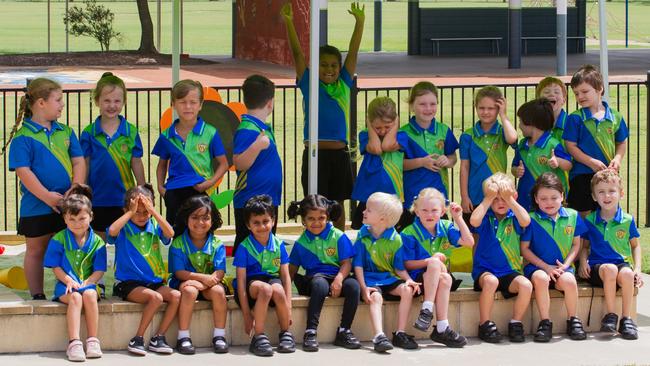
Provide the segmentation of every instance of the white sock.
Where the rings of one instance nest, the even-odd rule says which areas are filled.
[[[522,323],[521,321],[513,319],[511,319],[509,323]]]
[[[405,333],[405,331],[403,330],[396,330],[395,334],[397,335],[397,334],[401,333]]]
[[[426,309],[432,312],[433,312],[433,306],[434,306],[433,302],[429,301],[424,301],[422,304],[422,309]]]
[[[379,336],[383,336],[385,334],[382,332],[380,332],[376,334],[373,339],[373,342],[376,342]]]
[[[339,327],[338,330],[339,333],[343,332],[347,329],[345,328]]]
[[[449,323],[447,319],[443,320],[438,320],[436,323],[437,332],[439,333],[443,333],[447,328],[449,325]]]
[[[222,336],[220,337],[225,337],[225,329],[223,328],[214,328],[213,331],[213,337]]]
[[[177,339],[188,338],[190,337],[190,331],[189,329],[187,330],[180,330],[178,331],[178,335]]]

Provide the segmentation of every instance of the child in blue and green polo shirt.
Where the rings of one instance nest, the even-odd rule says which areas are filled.
[[[154,197],[153,188],[149,185],[133,187],[126,192],[124,214],[107,229],[107,242],[115,245],[115,279],[113,295],[129,301],[145,305],[142,316],[135,335],[130,341],[127,347],[129,352],[140,355],[146,355],[143,336],[146,330],[163,301],[168,303],[159,327],[149,342],[148,350],[159,353],[170,354],[174,351],[166,342],[165,334],[175,317],[179,306],[180,292],[167,286],[167,271],[160,252],[160,243],[168,245],[174,235],[173,227],[154,209]]]
[[[244,208],[248,200],[257,195],[267,194],[271,197],[274,210],[273,218],[277,219],[278,207],[281,203],[282,185],[282,163],[278,153],[277,144],[272,127],[264,122],[272,112],[274,107],[274,101],[275,85],[267,78],[260,75],[251,75],[244,82],[242,88],[244,102],[248,111],[242,116],[242,120],[234,136],[233,149],[233,159],[237,172],[237,179],[234,198],[236,234],[233,251],[236,252],[239,244],[249,236],[250,232],[247,221],[244,217]],[[277,221],[273,221],[273,232],[275,232]]]
[[[568,115],[564,109],[564,106],[567,100],[567,90],[564,82],[557,78],[548,76],[541,80],[536,87],[535,94],[535,98],[547,98],[551,103],[555,122],[552,131],[552,136],[562,143],[563,147],[565,147],[563,136]]]
[[[570,187],[581,187],[569,191],[567,200],[569,207],[576,209],[584,217],[597,207],[592,197],[590,182],[595,172],[609,168],[619,171],[626,150],[629,133],[626,123],[622,115],[607,104],[602,98],[604,87],[602,76],[598,70],[592,65],[586,65],[579,69],[573,76],[571,80],[571,86],[581,108],[569,115],[563,136],[568,151],[574,159],[574,163],[570,173]]]
[[[299,214],[305,230],[295,243],[289,259],[290,263],[289,272],[300,294],[310,296],[307,314],[307,323],[303,343],[303,350],[310,352],[318,351],[317,330],[322,307],[328,293],[333,299],[342,295],[345,299],[340,324],[333,344],[351,349],[356,349],[362,346],[350,330],[359,302],[360,289],[357,280],[350,276],[351,267],[351,258],[355,255],[352,243],[345,233],[334,227],[331,220],[336,220],[343,209],[339,203],[328,199],[320,195],[309,195],[301,201],[292,201],[288,209],[288,217],[294,220]],[[297,273],[300,267],[305,269],[305,275]]]
[[[532,291],[532,284],[522,273],[522,259],[520,253],[520,236],[531,221],[529,214],[516,200],[517,195],[512,178],[503,173],[496,173],[488,178],[483,185],[484,199],[475,209],[470,218],[470,224],[478,238],[474,252],[472,276],[474,280],[474,290],[481,292],[479,303],[480,320],[479,329],[479,338],[490,343],[499,343],[502,337],[495,323],[490,319],[496,290],[500,290],[505,298],[517,297],[513,307],[513,315],[508,325],[509,338],[511,342],[524,342],[523,316],[529,304]]]
[[[120,114],[126,101],[127,91],[123,80],[109,72],[105,72],[101,77],[92,93],[96,105],[99,109],[100,115],[96,120],[85,128],[81,135],[80,141],[89,170],[88,183],[93,190],[93,204],[94,216],[91,224],[96,233],[105,239],[105,229],[123,214],[122,206],[125,192],[136,185],[141,185],[145,183],[144,169],[142,161],[143,151],[141,140],[136,127],[130,123]]]
[[[359,282],[363,301],[369,305],[371,323],[375,335],[373,339],[374,350],[381,353],[393,349],[393,345],[406,349],[417,349],[418,345],[412,336],[405,333],[409,313],[414,295],[421,293],[419,285],[413,281],[404,267],[402,239],[393,226],[398,222],[402,213],[402,202],[394,195],[381,192],[376,192],[369,196],[363,215],[364,226],[358,232],[354,247],[355,253],[353,264],[355,276]],[[383,332],[382,317],[382,306],[384,298],[388,300],[399,300],[397,327],[391,343]]]
[[[360,152],[364,157],[352,193],[352,199],[359,201],[352,220],[352,228],[359,229],[362,225],[363,215],[368,197],[375,192],[382,192],[396,195],[403,203],[404,199],[403,166],[404,150],[408,143],[408,137],[406,133],[399,130],[399,125],[396,106],[393,100],[388,97],[377,97],[370,102],[367,109],[367,129],[359,133],[359,142]]]
[[[404,215],[406,221],[400,224],[405,227],[413,222],[413,217],[409,210],[415,197],[425,188],[429,187],[434,188],[443,194],[445,198],[449,197],[450,190],[449,181],[449,169],[453,167],[457,160],[455,152],[459,146],[451,128],[435,119],[438,106],[438,91],[435,85],[427,81],[421,81],[414,85],[411,90],[408,101],[411,110],[414,114],[406,125],[399,130],[406,132],[409,138],[404,157],[404,206],[408,214]]]
[[[517,142],[517,133],[507,115],[507,102],[500,90],[494,86],[487,86],[478,90],[474,100],[474,104],[479,120],[473,127],[463,132],[460,139],[460,157],[461,161],[460,178],[461,203],[466,219],[476,206],[480,204],[484,197],[482,185],[487,178],[498,172],[506,173],[507,167],[507,147]],[[500,117],[501,121],[496,118]]]
[[[271,233],[275,217],[276,208],[273,204],[272,198],[268,195],[257,195],[248,200],[243,213],[246,224],[251,233],[241,244],[235,253],[233,264],[236,268],[236,278],[233,284],[235,292],[234,296],[242,311],[245,333],[249,334],[254,330],[249,350],[253,354],[260,356],[273,356],[273,349],[269,340],[264,331],[266,318],[269,306],[275,306],[280,330],[277,351],[281,353],[290,353],[295,352],[295,342],[293,336],[289,331],[291,316],[292,287],[288,266],[289,258],[283,241]]]
[[[520,120],[520,127],[524,136],[516,146],[516,152],[512,164],[512,172],[518,179],[517,189],[518,193],[517,202],[527,210],[531,209],[532,201],[530,192],[537,178],[545,172],[554,172],[562,181],[564,192],[568,191],[567,173],[572,167],[571,156],[565,152],[561,142],[554,137],[552,130],[554,121],[551,103],[543,97],[525,103],[519,107],[517,114]]]
[[[622,307],[621,318],[617,328],[623,339],[633,340],[638,338],[637,326],[631,317],[631,313],[634,302],[634,288],[643,286],[641,274],[642,255],[639,240],[639,234],[633,216],[621,210],[620,203],[623,193],[623,188],[620,176],[613,169],[606,169],[596,173],[591,181],[591,190],[593,198],[597,203],[599,207],[584,219],[588,229],[583,241],[583,248],[580,259],[580,276],[589,280],[594,286],[603,287],[605,299],[605,308],[607,312],[601,323],[601,331],[615,333],[618,317],[615,311],[616,294],[617,288],[621,287]]]
[[[215,184],[225,174],[229,167],[223,144],[216,128],[204,121],[199,115],[203,101],[203,87],[200,82],[191,80],[181,80],[174,85],[171,92],[172,107],[178,115],[178,119],[174,121],[170,127],[162,132],[151,153],[160,157],[156,172],[159,192],[165,201],[167,222],[173,225],[180,205],[188,198],[194,195],[205,194],[213,198],[216,194]],[[213,162],[217,163],[218,167],[213,171]],[[165,183],[167,172],[169,176]]]

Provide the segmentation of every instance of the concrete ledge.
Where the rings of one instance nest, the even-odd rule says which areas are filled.
[[[66,322],[66,305],[45,301],[10,301],[0,303],[0,353],[59,351],[65,349],[67,343]],[[143,305],[122,301],[116,297],[99,302],[99,337],[105,350],[124,350],[130,338],[134,335],[140,320]],[[465,336],[476,336],[478,331],[478,307],[479,293],[469,289],[461,289],[450,294],[449,319],[451,326]],[[598,331],[604,310],[603,290],[582,286],[579,290],[578,314],[589,332]],[[206,300],[195,303],[191,329],[193,341],[197,347],[210,347],[213,325],[211,305]],[[333,342],[342,311],[343,299],[328,298],[323,307],[319,329],[319,341],[326,343]],[[228,341],[234,345],[247,345],[250,340],[249,335],[244,333],[242,314],[235,302],[229,297],[228,305],[227,332]],[[297,341],[301,340],[306,324],[306,316],[309,297],[297,296],[293,298],[292,324],[291,329]],[[370,325],[369,307],[361,302],[352,327],[359,340],[370,341],[374,335]],[[566,316],[563,297],[559,291],[551,290],[551,315],[556,333],[564,333]],[[513,299],[506,300],[497,292],[493,309],[493,319],[504,333],[512,313]],[[396,329],[398,302],[385,302],[384,307],[383,321],[384,331],[388,334]],[[422,298],[415,299],[410,313],[407,332],[419,339],[427,338],[428,334],[410,327],[418,314]],[[533,333],[539,320],[534,299],[524,318],[524,325],[527,333]],[[270,309],[265,330],[275,344],[279,331],[275,311]],[[166,305],[162,305],[144,337],[148,339],[159,323]],[[167,334],[168,341],[174,346],[177,332],[177,325],[175,321]],[[85,321],[82,316],[81,333],[85,339]],[[586,326],[591,304],[591,324]],[[617,310],[621,305],[620,292],[617,298]],[[636,318],[636,300],[633,309],[633,314]]]

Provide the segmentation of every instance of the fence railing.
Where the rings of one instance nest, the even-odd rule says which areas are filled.
[[[621,174],[625,183],[625,193],[622,206],[635,216],[638,222],[650,226],[650,205],[646,199],[650,194],[646,178],[650,173],[650,158],[648,130],[650,73],[646,81],[610,83],[610,106],[621,112],[627,122],[630,133],[626,155],[621,168]],[[279,218],[280,222],[287,222],[286,208],[291,201],[301,199],[303,195],[300,180],[300,170],[302,159],[304,118],[302,104],[302,95],[294,85],[278,85],[276,89],[275,108],[269,120],[275,131],[278,148],[283,164],[283,194]],[[146,152],[143,158],[146,179],[156,185],[155,169],[158,158],[149,154],[160,132],[159,123],[161,116],[170,104],[170,88],[130,88],[123,113],[129,121],[137,126]],[[477,120],[476,113],[473,107],[473,96],[481,85],[440,86],[437,119],[449,125],[457,138]],[[376,96],[385,95],[392,97],[398,105],[399,120],[402,125],[408,121],[409,113],[407,99],[410,86],[392,87],[378,88],[353,88],[351,108],[350,144],[355,149],[357,132],[365,128],[366,105]],[[69,125],[79,134],[98,114],[88,90],[65,90],[64,95],[66,106],[59,121]],[[0,230],[16,231],[19,208],[19,188],[15,174],[8,171],[8,153],[2,156],[3,176],[0,185],[2,208],[0,212]],[[22,91],[14,89],[0,89],[0,118],[2,122],[2,143],[3,147],[14,124]],[[515,112],[518,106],[534,97],[535,84],[498,84],[508,101],[508,116],[516,124]],[[242,101],[241,86],[221,86],[217,88],[224,102]],[[451,175],[451,200],[460,200],[458,169],[454,168]],[[236,178],[235,172],[228,172],[219,189],[234,189]],[[224,224],[234,225],[234,214],[232,206],[222,209]],[[574,96],[569,92],[567,104],[569,112],[577,107]],[[158,199],[159,210],[164,211],[162,200]],[[510,150],[511,157],[515,154]]]

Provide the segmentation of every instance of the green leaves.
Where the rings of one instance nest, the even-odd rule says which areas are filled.
[[[111,10],[102,5],[98,5],[95,0],[84,0],[85,8],[74,6],[68,10],[63,19],[64,23],[68,25],[70,34],[77,36],[86,36],[95,38],[99,42],[102,51],[109,51],[110,47],[110,43],[113,38],[119,39],[121,34],[113,29],[113,23],[115,16]]]

